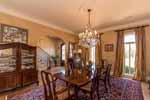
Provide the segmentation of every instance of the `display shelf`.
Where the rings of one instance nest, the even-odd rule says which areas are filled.
[[[24,70],[27,69],[33,69],[34,68],[33,63],[34,65],[34,57],[35,59],[34,51],[33,51],[25,48],[21,50],[22,55],[21,56],[22,60],[21,58],[22,62],[21,60],[22,64],[21,62],[22,66],[21,68]]]
[[[14,53],[14,50],[17,50],[15,48],[11,48],[7,47],[2,49],[0,47],[0,73],[11,72],[15,71],[16,69],[16,55],[15,54],[17,53]]]
[[[15,88],[19,86],[19,87],[23,87],[25,85],[33,83],[38,82],[37,72],[36,65],[36,47],[30,46],[26,44],[20,43],[9,43],[7,44],[0,44],[0,80],[3,80],[3,82],[0,82],[0,92],[3,91]],[[31,77],[28,77],[29,76]],[[12,78],[13,77],[15,78]],[[11,83],[12,82],[14,83]]]

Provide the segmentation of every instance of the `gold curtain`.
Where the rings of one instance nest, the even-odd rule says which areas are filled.
[[[117,34],[117,42],[116,55],[116,60],[115,58],[116,62],[115,60],[115,65],[114,68],[115,66],[114,71],[114,76],[119,77],[121,77],[123,72],[123,68],[124,58],[124,31],[119,31]]]
[[[134,78],[137,80],[145,80],[145,69],[146,65],[145,52],[146,52],[145,49],[145,31],[144,27],[139,27],[141,28],[136,28],[135,30],[136,44],[136,50],[135,65],[135,74]]]
[[[85,65],[88,61],[89,63],[90,55],[90,50],[91,49],[87,48],[85,50]]]
[[[101,65],[102,55],[102,49],[101,36],[100,37],[98,44],[97,42],[96,49],[96,53],[95,51],[96,55],[95,53],[96,57],[96,65]]]
[[[78,45],[77,48],[77,50],[81,49],[82,51],[81,56],[84,61],[85,66],[88,61],[89,63],[90,55],[90,48],[88,48],[81,46]]]

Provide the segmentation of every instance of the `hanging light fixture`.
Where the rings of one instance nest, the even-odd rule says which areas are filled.
[[[84,32],[80,33],[79,34],[79,44],[87,47],[92,47],[96,46],[96,45],[99,40],[99,35],[96,30],[94,30],[91,26],[90,18],[91,12],[93,10],[89,9],[88,10],[88,16],[89,14],[88,19],[88,23],[86,27]]]

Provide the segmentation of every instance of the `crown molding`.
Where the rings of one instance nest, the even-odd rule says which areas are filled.
[[[139,20],[132,22],[130,22],[126,24],[122,24],[114,26],[112,26],[100,29],[97,29],[98,32],[103,32],[114,31],[115,30],[127,28],[140,26],[143,25],[150,25],[150,18],[146,18],[148,19]]]
[[[35,22],[35,23],[50,27],[51,28],[59,30],[65,32],[75,35],[78,35],[78,33],[72,31],[61,27],[55,25],[47,22],[45,21],[40,20],[35,18],[31,16],[24,15],[23,13],[20,13],[12,9],[7,8],[2,6],[0,6],[0,12],[6,13],[6,14],[18,17],[19,18],[20,18],[31,21],[31,22]],[[100,28],[96,30],[99,32],[104,32],[116,30],[124,28],[134,27],[137,26],[146,25],[150,25],[150,18],[146,18],[142,20],[133,21],[135,22],[130,22],[127,24],[114,25],[113,27],[113,25],[109,27],[104,28]]]
[[[76,33],[72,31],[61,27],[55,25],[47,22],[45,21],[43,21],[39,19],[35,18],[31,16],[24,15],[23,13],[20,13],[14,10],[7,8],[6,8],[2,6],[0,6],[0,12],[10,15],[23,19],[33,22],[39,24],[50,27],[51,28],[59,30],[65,32],[72,34],[76,35],[74,34]]]

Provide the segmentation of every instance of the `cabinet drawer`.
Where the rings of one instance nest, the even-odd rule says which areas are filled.
[[[0,91],[2,91],[11,89],[15,88],[17,83],[16,78],[16,74],[12,73],[10,73],[6,75],[1,75],[0,78]]]
[[[31,70],[33,71],[29,70],[31,71],[25,70],[27,71],[23,71],[23,76],[22,74],[23,82],[23,86],[29,84],[36,82],[37,82],[38,78],[38,75],[36,70]]]

